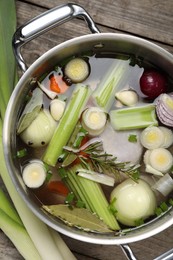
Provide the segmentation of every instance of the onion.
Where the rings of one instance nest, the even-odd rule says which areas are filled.
[[[150,187],[146,182],[142,180],[138,180],[138,183],[137,183],[130,179],[127,179],[116,187],[112,192],[111,195],[111,202],[114,202],[115,209],[117,210],[116,216],[117,218],[122,224],[130,226],[135,226],[137,221],[140,219],[145,219],[150,216],[153,215],[156,207],[156,198],[154,194],[154,193]]]
[[[32,147],[39,147],[47,145],[52,137],[57,125],[55,121],[50,114],[49,111],[44,109],[45,110],[41,110],[37,117],[32,122],[20,135],[21,139],[28,145]]]
[[[156,112],[159,119],[164,125],[168,126],[173,127],[173,98],[172,94],[162,94],[155,100],[156,108]]]
[[[165,76],[156,70],[152,69],[148,70],[145,70],[142,75],[140,79],[140,86],[142,93],[146,95],[148,98],[153,99],[157,97],[162,93],[166,92],[167,90],[167,80]]]

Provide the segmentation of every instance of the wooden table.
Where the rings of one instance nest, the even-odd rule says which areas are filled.
[[[94,0],[90,1],[82,0],[73,0],[73,2],[82,5],[90,14],[95,21],[102,32],[117,32],[126,33],[139,36],[152,41],[173,53],[173,1],[169,0],[147,0],[143,1],[139,0]],[[52,47],[66,40],[85,34],[89,33],[89,31],[82,20],[76,19],[60,26],[43,35],[39,38],[29,43],[23,52],[28,64],[29,65],[43,53]],[[118,246],[110,246],[89,244],[66,237],[62,236],[64,240],[79,260],[99,259],[103,260],[121,260],[126,259],[121,250]],[[146,240],[130,244],[132,249],[139,260],[151,260],[173,247],[173,227],[170,228],[155,236]],[[48,9],[67,2],[64,0],[28,0],[24,1],[18,0],[16,3],[18,26]],[[1,231],[0,236],[0,259],[5,260],[18,260],[22,258],[6,236]]]

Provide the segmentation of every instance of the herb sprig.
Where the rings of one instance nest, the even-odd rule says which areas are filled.
[[[118,162],[117,157],[115,157],[111,154],[104,152],[103,145],[102,141],[98,138],[93,139],[78,149],[74,149],[70,147],[64,147],[64,150],[69,152],[68,161],[69,159],[70,165],[73,161],[72,158],[73,156],[74,160],[79,159],[81,164],[88,168],[88,164],[89,162],[91,167],[92,165],[93,170],[100,173],[113,174],[116,176],[114,177],[120,177],[120,174],[124,173],[135,181],[138,180],[139,176],[139,165],[130,164],[130,162]],[[68,165],[67,161],[66,163],[66,167]]]

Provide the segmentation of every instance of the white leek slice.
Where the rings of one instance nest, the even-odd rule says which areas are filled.
[[[156,126],[150,126],[146,128],[142,131],[140,138],[140,140],[143,146],[148,149],[155,149],[161,147],[164,142],[164,135],[162,131]]]
[[[166,196],[173,190],[173,180],[171,176],[168,173],[166,174],[155,183],[152,187],[152,189],[154,189],[158,191],[163,194],[163,196],[167,197]]]
[[[43,185],[44,182],[46,178],[46,170],[43,163],[41,161],[37,160],[32,160],[34,161],[30,161],[24,168],[22,174],[23,180],[26,186],[30,188],[38,188]]]
[[[54,119],[54,120],[59,121],[62,116],[64,112],[65,108],[65,103],[66,105],[65,101],[63,101],[59,99],[55,99],[51,101],[50,104],[50,113]]]
[[[161,173],[165,173],[169,171],[173,164],[173,157],[172,155],[167,149],[163,148],[158,148],[153,150],[152,150],[150,154],[150,163],[153,168],[157,170],[163,172]]]
[[[64,72],[67,77],[73,81],[71,82],[78,83],[79,83],[85,80],[88,76],[90,71],[89,70],[89,66],[87,62],[84,59],[80,58],[75,58],[71,60],[70,60],[65,67],[65,68]]]
[[[164,143],[162,145],[163,148],[169,148],[173,143],[173,134],[172,130],[166,127],[162,126],[160,126],[159,129],[163,132],[164,136]]]
[[[146,165],[145,171],[148,173],[150,173],[157,176],[163,176],[163,173],[153,168],[151,165],[147,164]]]
[[[99,108],[97,107],[89,107],[89,108],[85,110],[82,116],[82,123],[83,127],[87,130],[90,135],[94,136],[98,135],[102,133],[105,127],[107,120],[107,116],[105,112]]]
[[[92,171],[85,170],[81,169],[79,169],[79,172],[78,170],[77,175],[93,181],[103,184],[110,186],[114,186],[115,180],[114,178],[104,174],[99,173]]]

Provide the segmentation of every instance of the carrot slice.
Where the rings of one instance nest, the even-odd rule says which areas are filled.
[[[52,181],[48,184],[48,188],[51,192],[66,196],[67,196],[67,195],[69,192],[68,188],[66,187],[62,181]]]
[[[50,89],[55,92],[63,94],[64,93],[68,90],[69,86],[66,84],[61,75],[57,75],[51,74],[49,78],[50,80]]]
[[[60,93],[61,91],[59,86],[54,75],[55,74],[51,74],[49,78],[50,80],[50,89],[55,92]]]

